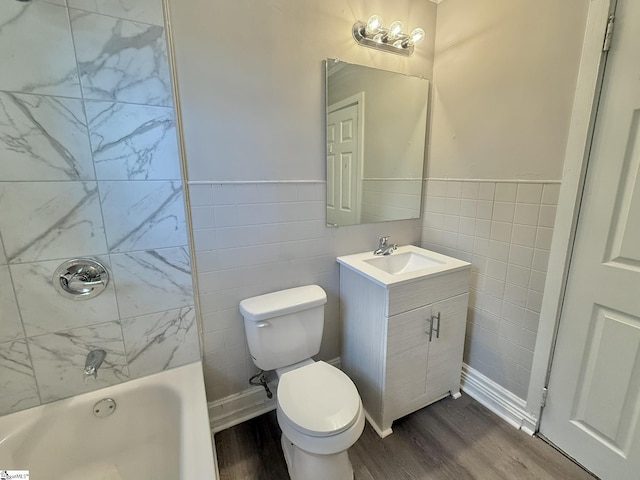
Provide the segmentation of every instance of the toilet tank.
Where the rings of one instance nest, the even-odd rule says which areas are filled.
[[[324,323],[324,305],[327,300],[326,292],[318,285],[310,285],[275,292],[246,299],[240,302],[240,310],[243,316],[247,341],[253,361],[261,370],[273,370],[294,364],[310,358],[318,353],[320,348]]]

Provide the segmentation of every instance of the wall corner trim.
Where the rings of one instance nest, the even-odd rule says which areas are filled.
[[[242,392],[228,396],[217,401],[208,403],[208,410],[211,429],[213,434],[234,426],[273,410],[277,407],[277,382],[272,382],[269,385],[274,394],[273,398],[268,399],[262,387],[254,387],[247,389]],[[341,362],[339,357],[325,361],[335,367],[340,368]]]
[[[522,430],[529,435],[533,435],[537,430],[538,419],[526,410],[526,402],[468,365],[463,363],[462,378],[462,388],[464,392],[497,415],[505,421],[515,428]]]

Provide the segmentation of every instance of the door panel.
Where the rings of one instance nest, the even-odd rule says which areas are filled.
[[[354,176],[353,154],[350,152],[348,153],[341,153],[340,158],[340,168],[342,169],[340,179],[341,192],[340,195],[340,209],[344,212],[355,213],[354,206],[355,200],[352,196]]]
[[[359,170],[359,161],[360,155],[359,148],[359,104],[352,104],[328,113],[327,137],[327,224],[346,225],[359,223],[358,198]]]
[[[638,420],[640,409],[640,181],[640,64],[637,47],[640,43],[640,2],[633,0],[618,0],[615,32],[612,49],[609,55],[596,122],[587,175],[552,366],[547,403],[543,411],[540,430],[548,439],[602,479],[640,479],[640,431]]]
[[[625,314],[599,305],[595,305],[590,325],[584,358],[582,362],[577,393],[574,402],[572,421],[588,435],[601,442],[614,452],[623,457],[629,454],[633,432],[637,429],[639,399],[640,359],[638,355],[640,344],[640,323],[637,318]]]
[[[336,156],[333,152],[335,143],[335,138],[336,126],[334,121],[331,118],[327,126],[327,140],[328,144],[327,153],[327,210],[333,212],[336,207],[335,201],[336,203],[335,181],[336,175],[335,171],[336,167]],[[334,222],[329,222],[329,218],[327,223],[336,223]]]
[[[640,269],[640,183],[634,180],[638,178],[640,161],[640,110],[634,110],[631,124],[628,147],[625,156],[620,188],[619,200],[614,211],[609,252],[608,256],[611,261],[627,265],[637,271]]]

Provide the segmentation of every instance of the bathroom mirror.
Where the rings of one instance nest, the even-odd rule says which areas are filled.
[[[333,227],[395,220],[419,218],[420,213],[427,119],[429,80],[329,59],[326,64],[327,193],[327,226]]]

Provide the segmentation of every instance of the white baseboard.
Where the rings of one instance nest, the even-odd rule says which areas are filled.
[[[462,387],[463,391],[511,425],[516,428],[522,430],[529,435],[533,435],[537,429],[537,419],[526,410],[526,402],[468,365],[463,363],[462,376]]]
[[[267,398],[264,388],[260,387],[252,387],[239,393],[234,394],[214,402],[209,402],[208,409],[211,429],[214,434],[275,409],[277,404],[277,381],[275,382],[270,382],[269,386],[274,395],[271,399]],[[340,358],[338,357],[326,362],[340,369]]]
[[[393,432],[392,428],[389,428],[385,430],[383,430],[375,423],[366,410],[364,410],[366,420],[378,435],[380,438],[384,438],[392,434]]]
[[[537,431],[537,419],[526,410],[526,402],[466,364],[463,364],[462,377],[462,390],[477,401],[514,427],[532,435]],[[252,387],[244,391],[208,404],[210,423],[212,432],[216,433],[268,412],[276,408],[277,401],[276,397],[277,385],[275,382],[269,386],[274,394],[273,399],[268,399],[262,387]],[[340,369],[340,357],[326,362]],[[383,437],[390,433],[377,432]]]
[[[276,401],[275,392],[273,398],[268,399],[263,387],[253,387],[237,394],[234,394],[214,402],[209,402],[208,407],[211,430],[216,433],[268,412],[276,408]],[[271,388],[274,393],[276,388]]]

